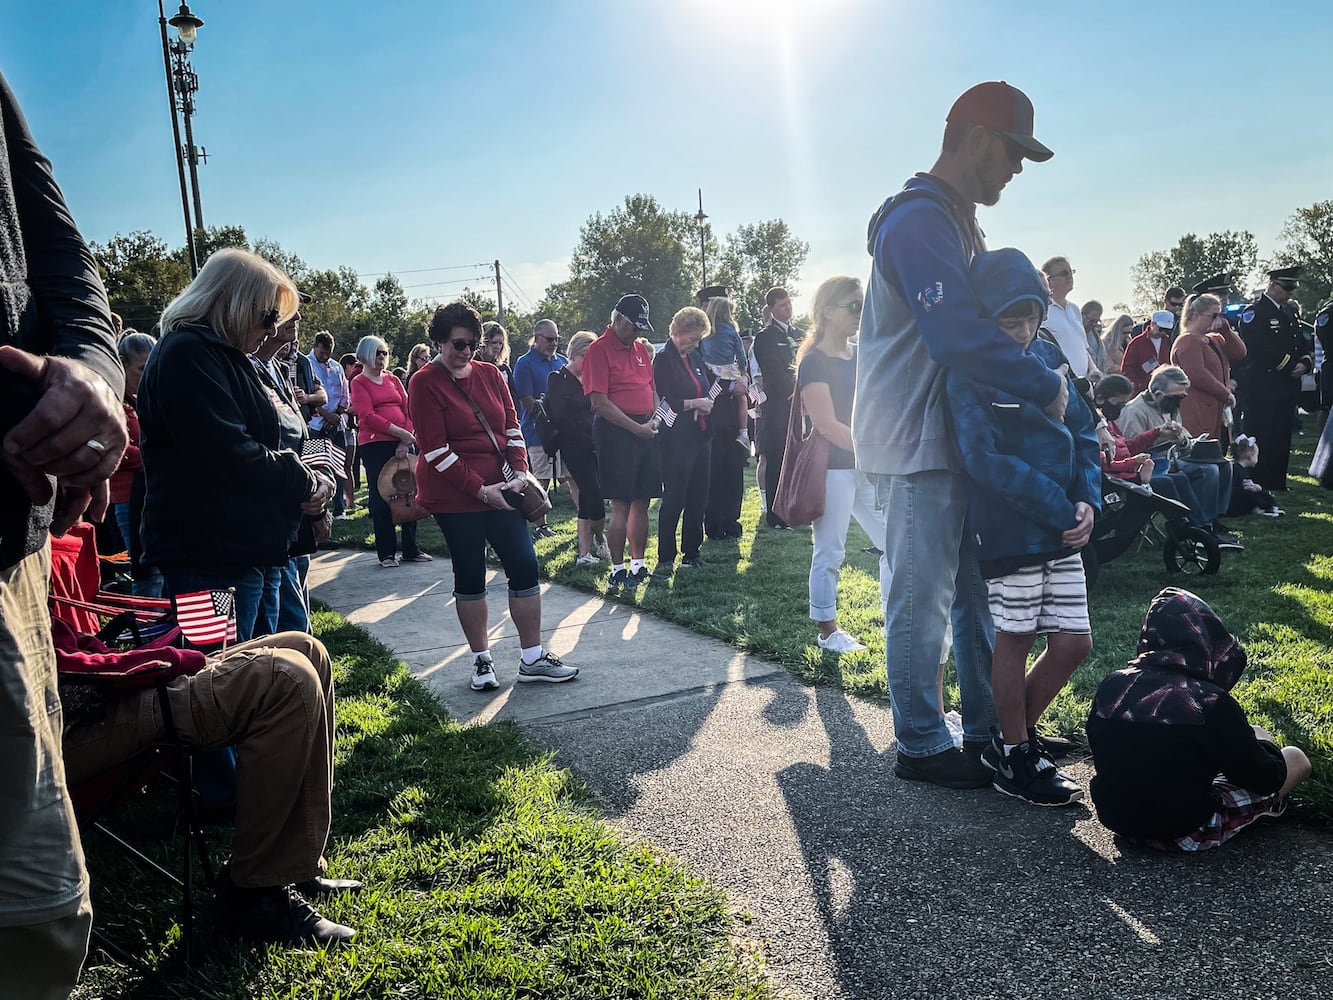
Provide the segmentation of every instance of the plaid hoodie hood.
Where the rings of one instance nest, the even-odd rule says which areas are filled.
[[[1248,663],[1245,649],[1210,607],[1195,594],[1175,588],[1165,588],[1152,600],[1144,621],[1136,657],[1129,662],[1129,667],[1106,678],[1098,688],[1091,711],[1092,717],[1158,725],[1203,725],[1205,716],[1220,695],[1233,689]]]

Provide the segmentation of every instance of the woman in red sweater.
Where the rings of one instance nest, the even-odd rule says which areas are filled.
[[[1181,424],[1194,436],[1206,434],[1215,439],[1226,441],[1231,437],[1224,430],[1224,406],[1235,407],[1234,384],[1231,380],[1231,364],[1245,358],[1247,351],[1245,343],[1221,314],[1221,301],[1212,294],[1190,296],[1184,307],[1183,330],[1172,345],[1171,362],[1183,369],[1190,379],[1190,392],[1181,402],[1179,417]]]
[[[526,522],[514,505],[523,485],[512,473],[527,471],[527,453],[514,404],[502,373],[494,365],[472,361],[483,334],[480,317],[472,306],[462,301],[437,308],[428,331],[438,356],[414,374],[409,406],[413,424],[419,429],[418,502],[433,514],[449,547],[454,573],[453,595],[459,620],[474,656],[471,688],[478,691],[498,689],[488,638],[485,549],[488,542],[500,560],[508,579],[509,609],[522,645],[518,681],[560,682],[573,679],[579,672],[545,650],[540,639],[541,603],[537,561]]]
[[[359,341],[355,352],[364,370],[350,382],[351,403],[358,419],[357,446],[366,473],[368,488],[368,503],[374,529],[376,549],[382,568],[398,567],[395,526],[387,502],[380,496],[377,486],[379,474],[390,458],[406,456],[415,444],[411,421],[407,412],[407,394],[399,379],[387,370],[388,350],[384,340],[369,335]],[[401,525],[403,562],[429,562],[433,557],[417,548],[415,522]]]

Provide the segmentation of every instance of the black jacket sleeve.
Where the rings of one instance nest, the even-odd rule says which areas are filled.
[[[3,118],[4,147],[19,231],[5,233],[0,254],[8,256],[21,249],[24,262],[11,259],[0,260],[0,271],[7,282],[14,282],[26,270],[26,282],[36,303],[38,321],[30,336],[16,345],[34,353],[76,359],[99,373],[118,396],[123,395],[124,377],[115,346],[108,301],[93,256],[79,232],[54,179],[50,162],[39,151],[8,83],[0,75],[0,114]]]
[[[792,358],[785,345],[780,328],[770,325],[759,333],[754,342],[754,354],[764,380],[764,389],[766,397],[785,407],[790,403],[794,390],[794,375],[791,369]]]
[[[1219,770],[1232,782],[1258,795],[1269,795],[1277,792],[1287,778],[1287,767],[1280,750],[1272,743],[1257,739],[1242,709],[1229,694],[1223,693],[1206,718],[1206,733],[1219,762]]]

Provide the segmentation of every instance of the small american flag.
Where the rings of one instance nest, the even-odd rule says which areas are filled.
[[[178,595],[175,599],[178,624],[182,633],[189,641],[198,645],[206,645],[219,642],[234,642],[237,638],[236,612],[234,595],[228,591],[205,591]]]
[[[707,397],[711,400],[715,400],[720,393],[722,392],[723,386],[721,381],[715,381],[710,389]]]
[[[345,451],[328,439],[311,439],[304,442],[302,448],[302,462],[313,470],[330,472],[339,478],[345,478]]]
[[[664,398],[655,411],[653,416],[657,418],[669,428],[673,426],[678,414],[673,410]]]
[[[748,392],[750,400],[755,406],[761,405],[766,399],[766,395],[763,390],[753,383],[751,383]]]

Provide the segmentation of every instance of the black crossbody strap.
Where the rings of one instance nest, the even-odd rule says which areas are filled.
[[[507,482],[512,480],[515,474],[507,459],[504,449],[500,445],[496,436],[477,403],[463,387],[459,379],[452,378],[454,384],[467,400],[478,420],[488,436],[502,463],[502,474]]]

